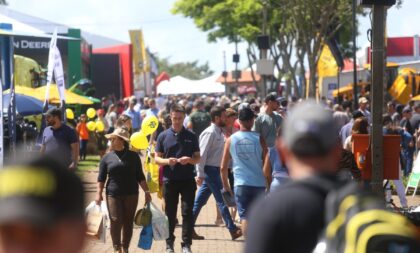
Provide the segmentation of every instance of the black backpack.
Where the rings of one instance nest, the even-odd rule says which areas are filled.
[[[420,251],[418,232],[415,226],[404,216],[386,210],[384,201],[380,199],[374,194],[368,191],[362,190],[359,185],[353,182],[335,185],[330,181],[326,180],[323,184],[316,187],[322,188],[328,192],[325,202],[325,228],[313,253],[419,253]]]

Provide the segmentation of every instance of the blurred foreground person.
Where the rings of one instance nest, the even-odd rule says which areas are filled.
[[[314,187],[308,186],[308,182],[315,185],[325,180],[336,181],[334,174],[341,155],[340,145],[335,138],[330,137],[336,130],[331,112],[326,111],[323,107],[313,101],[307,101],[295,107],[284,124],[283,133],[283,141],[280,149],[288,167],[290,176],[295,181],[281,186],[281,190],[273,192],[263,200],[257,202],[250,215],[249,220],[248,238],[245,253],[274,252],[311,252],[315,246],[319,235],[324,226],[324,200],[327,193]]]
[[[0,170],[0,253],[74,253],[81,252],[84,243],[86,228],[84,217],[84,194],[81,180],[73,173],[54,160],[44,157],[29,162],[10,166]]]

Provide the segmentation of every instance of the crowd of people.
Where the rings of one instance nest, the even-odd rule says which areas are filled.
[[[152,200],[143,170],[141,158],[143,153],[130,147],[130,135],[140,130],[144,119],[148,116],[156,116],[160,122],[157,131],[149,137],[149,143],[154,146],[155,163],[160,166],[163,209],[169,221],[169,237],[166,241],[166,253],[175,252],[175,228],[178,223],[182,224],[181,248],[183,253],[190,253],[193,240],[205,240],[194,229],[198,216],[212,194],[218,211],[217,223],[223,221],[233,240],[242,236],[246,238],[245,253],[272,252],[312,252],[324,227],[324,201],[328,193],[313,186],[340,180],[356,181],[366,186],[368,182],[362,182],[361,174],[353,155],[353,134],[369,134],[372,121],[367,97],[360,97],[358,108],[352,112],[349,100],[335,106],[331,101],[323,100],[319,102],[290,100],[271,92],[263,99],[220,96],[175,96],[138,99],[134,97],[115,103],[105,99],[97,113],[97,121],[103,122],[104,130],[95,132],[100,159],[96,203],[106,200],[111,224],[110,231],[114,252],[128,253],[133,230],[134,215],[138,204],[139,188],[144,191],[146,203]],[[63,123],[62,110],[50,109],[45,115],[48,127],[43,132],[41,153],[58,158],[68,170],[76,170],[79,161],[86,159],[89,134],[85,114],[80,115],[80,119],[74,129]],[[418,147],[420,116],[420,105],[410,104],[404,107],[391,101],[383,117],[384,133],[401,135],[401,169],[407,177],[412,170],[415,151]],[[401,180],[394,180],[403,207],[407,205]],[[181,199],[181,222],[177,218],[178,200]],[[0,225],[0,237],[4,236]],[[0,193],[0,211],[2,206]]]

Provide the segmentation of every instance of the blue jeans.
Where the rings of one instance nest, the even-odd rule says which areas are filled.
[[[404,174],[405,176],[409,176],[410,172],[411,173],[413,165],[413,160],[414,150],[410,150],[405,150],[401,153],[403,153],[403,158],[405,159],[405,163]]]
[[[222,197],[221,191],[223,187],[220,174],[220,167],[206,166],[204,168],[205,176],[204,181],[198,191],[194,203],[193,210],[194,224],[200,212],[202,207],[206,204],[212,193],[217,205],[221,213],[223,219],[229,231],[233,231],[237,229],[237,228],[232,219],[228,208],[225,204]]]
[[[289,178],[281,177],[278,178],[274,177],[270,186],[270,192],[273,192],[277,190],[280,186],[285,184],[286,183],[290,181],[290,179]]]
[[[86,159],[87,149],[88,140],[82,140],[84,139],[80,140],[80,150],[79,152],[80,160],[85,159]]]
[[[247,220],[247,213],[253,202],[260,196],[264,195],[265,189],[265,187],[257,187],[253,186],[239,185],[240,186],[235,186],[235,198],[237,206],[238,213],[241,220]]]

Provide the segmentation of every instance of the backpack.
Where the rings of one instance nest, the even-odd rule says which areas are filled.
[[[313,253],[411,253],[420,252],[419,239],[416,227],[404,216],[386,210],[384,201],[380,199],[373,193],[360,189],[360,186],[353,182],[342,185],[332,185],[332,182],[329,181],[319,187],[332,189],[327,195],[325,202],[325,228]]]

